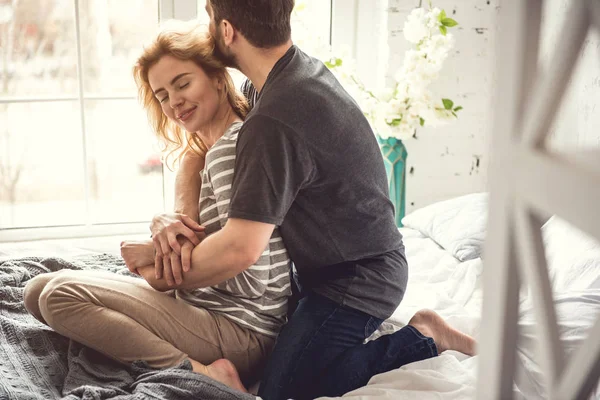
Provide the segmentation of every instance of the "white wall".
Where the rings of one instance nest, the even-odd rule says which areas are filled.
[[[437,93],[453,100],[464,107],[455,123],[441,128],[420,129],[417,134],[418,139],[406,142],[409,154],[407,183],[407,212],[441,200],[468,193],[487,190],[487,166],[490,154],[489,142],[494,116],[493,112],[495,81],[495,59],[504,55],[495,52],[495,36],[507,28],[497,26],[497,13],[504,0],[433,0],[433,5],[446,10],[447,14],[458,21],[460,25],[451,30],[456,40],[455,49],[447,61],[441,77],[434,87]],[[557,116],[549,146],[557,151],[591,148],[600,149],[600,36],[597,29],[588,36],[566,98]],[[388,84],[396,69],[401,65],[404,52],[408,46],[402,31],[404,20],[413,8],[419,5],[419,0],[388,0],[387,16],[389,52]],[[545,0],[543,15],[541,50],[541,64],[545,67],[552,61],[551,54],[558,38],[568,5],[577,0]],[[427,0],[423,0],[423,5],[427,6]]]
[[[553,134],[548,143],[550,148],[557,151],[569,151],[593,148],[600,149],[600,37],[598,28],[589,33],[579,57],[578,62],[571,83],[552,129]],[[560,29],[563,25],[568,7],[574,0],[546,0],[544,5],[543,14],[541,50],[541,64],[546,68],[550,65],[555,43],[560,37]]]
[[[455,48],[447,60],[440,79],[432,87],[439,96],[452,99],[456,104],[464,107],[457,121],[444,127],[419,129],[416,138],[405,143],[408,150],[407,201],[407,212],[441,200],[468,193],[486,190],[486,166],[488,162],[488,141],[492,126],[492,117],[496,18],[499,0],[434,0],[433,5],[442,9],[460,25],[450,30],[456,39]],[[402,33],[404,21],[413,8],[419,5],[419,0],[389,0],[388,6],[389,48],[389,63],[388,82],[402,62],[403,55],[408,45]],[[423,0],[423,5],[427,5],[427,0]]]

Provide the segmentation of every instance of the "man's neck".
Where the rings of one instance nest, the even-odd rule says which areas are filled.
[[[284,44],[270,49],[261,49],[249,46],[244,54],[240,54],[237,59],[240,71],[249,78],[258,92],[261,92],[269,74],[275,65],[290,48],[293,44],[291,40]]]

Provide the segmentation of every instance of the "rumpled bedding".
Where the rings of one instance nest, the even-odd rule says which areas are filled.
[[[153,370],[141,361],[125,367],[97,352],[59,335],[29,315],[23,306],[23,293],[25,284],[36,275],[63,269],[88,270],[101,270],[130,275],[121,258],[106,254],[93,254],[69,259],[32,257],[0,260],[0,399],[74,399],[96,400],[113,399],[117,400],[136,399],[208,399],[251,400],[257,397],[233,390],[205,376],[192,372],[190,362],[185,362],[178,366],[164,370]]]
[[[0,399],[58,398],[62,396],[85,399],[117,398],[121,399],[154,398],[244,399],[255,397],[234,392],[207,378],[191,373],[186,365],[162,372],[149,370],[142,364],[120,367],[96,352],[64,339],[25,313],[22,304],[22,292],[25,282],[36,274],[62,268],[83,269],[103,268],[118,273],[128,273],[119,257],[98,253],[89,256],[89,247],[70,255],[69,262],[53,258],[32,258],[15,260],[14,252],[8,261],[0,261]],[[402,228],[409,267],[409,281],[405,298],[396,311],[370,339],[393,332],[406,324],[418,309],[429,308],[438,312],[454,327],[478,338],[481,320],[482,290],[481,280],[485,265],[481,257],[485,226],[486,195],[479,194],[460,199],[462,209],[457,210],[457,202],[447,202],[448,210],[436,206],[414,217],[412,223],[421,229]],[[591,326],[600,315],[600,244],[554,217],[544,226],[543,234],[552,283],[561,341],[567,357],[582,345]],[[342,398],[361,400],[407,399],[424,400],[458,400],[475,398],[478,356],[470,357],[449,350],[438,357],[416,363],[373,377],[367,386],[346,394]],[[536,322],[529,291],[523,287],[520,299],[519,336],[514,391],[516,399],[539,399],[547,396],[535,346],[537,342]],[[597,390],[592,397],[600,400],[600,394]],[[452,214],[453,218],[439,217]],[[37,254],[30,249],[27,254]]]

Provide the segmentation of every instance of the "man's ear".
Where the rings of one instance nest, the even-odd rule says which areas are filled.
[[[221,22],[222,36],[224,43],[224,45],[228,47],[232,44],[235,39],[236,35],[236,31],[232,24],[227,20],[222,20]]]

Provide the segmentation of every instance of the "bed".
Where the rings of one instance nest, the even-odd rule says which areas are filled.
[[[204,399],[255,400],[255,396],[237,392],[209,378],[192,372],[189,361],[164,371],[151,370],[144,362],[136,362],[127,368],[92,350],[59,335],[30,316],[23,307],[23,289],[28,280],[41,273],[66,269],[105,270],[119,274],[131,275],[119,255],[119,242],[124,239],[142,239],[143,237],[130,236],[86,239],[45,241],[26,243],[0,244],[0,399],[15,400],[50,399],[120,400],[165,399]]]
[[[78,240],[0,245],[0,336],[0,341],[0,398],[59,398],[67,395],[71,398],[187,398],[213,398],[250,399],[254,396],[240,396],[213,382],[193,374],[183,365],[164,375],[144,369],[144,365],[137,365],[133,370],[116,367],[97,353],[61,338],[26,315],[20,314],[22,287],[30,276],[40,272],[40,268],[108,268],[118,273],[128,273],[117,256],[120,238]],[[481,275],[485,264],[482,260],[488,202],[487,194],[477,193],[442,202],[418,210],[405,218],[401,231],[404,237],[410,269],[408,289],[403,302],[393,315],[370,339],[392,332],[405,324],[418,309],[431,308],[447,319],[452,326],[479,338],[482,297]],[[600,308],[600,244],[553,216],[545,224],[543,232],[561,335],[561,342],[568,355],[586,338],[586,331],[594,322]],[[373,377],[368,385],[341,397],[349,399],[475,399],[478,357],[469,357],[453,352],[447,352],[438,357],[419,362]],[[527,289],[523,287],[520,302],[519,336],[514,394],[516,398],[546,398],[541,370],[534,351],[536,336],[532,302]],[[27,343],[25,354],[16,354],[15,347],[7,347],[7,336],[16,332],[21,332],[20,344]],[[47,365],[54,365],[53,370],[40,370],[40,356]],[[40,339],[48,346],[54,346],[52,350],[40,350]],[[593,398],[600,398],[597,389]]]
[[[406,296],[394,315],[383,325],[382,330],[390,332],[405,324],[419,308],[432,308],[447,319],[451,325],[479,339],[482,298],[481,276],[485,264],[482,258],[487,221],[488,197],[486,193],[477,193],[442,202],[418,210],[403,219],[405,227],[401,229],[406,247],[410,270]],[[543,232],[562,346],[568,356],[574,352],[587,336],[587,331],[594,323],[600,311],[600,243],[556,217],[551,217],[544,226]],[[453,352],[446,352],[439,357],[419,362],[373,377],[367,386],[344,395],[344,399],[444,399],[475,399],[478,357],[469,357]],[[538,339],[532,301],[526,288],[521,288],[516,372],[513,389],[515,399],[538,399],[547,397],[544,385],[543,373],[534,350]],[[600,398],[597,387],[591,398]]]

